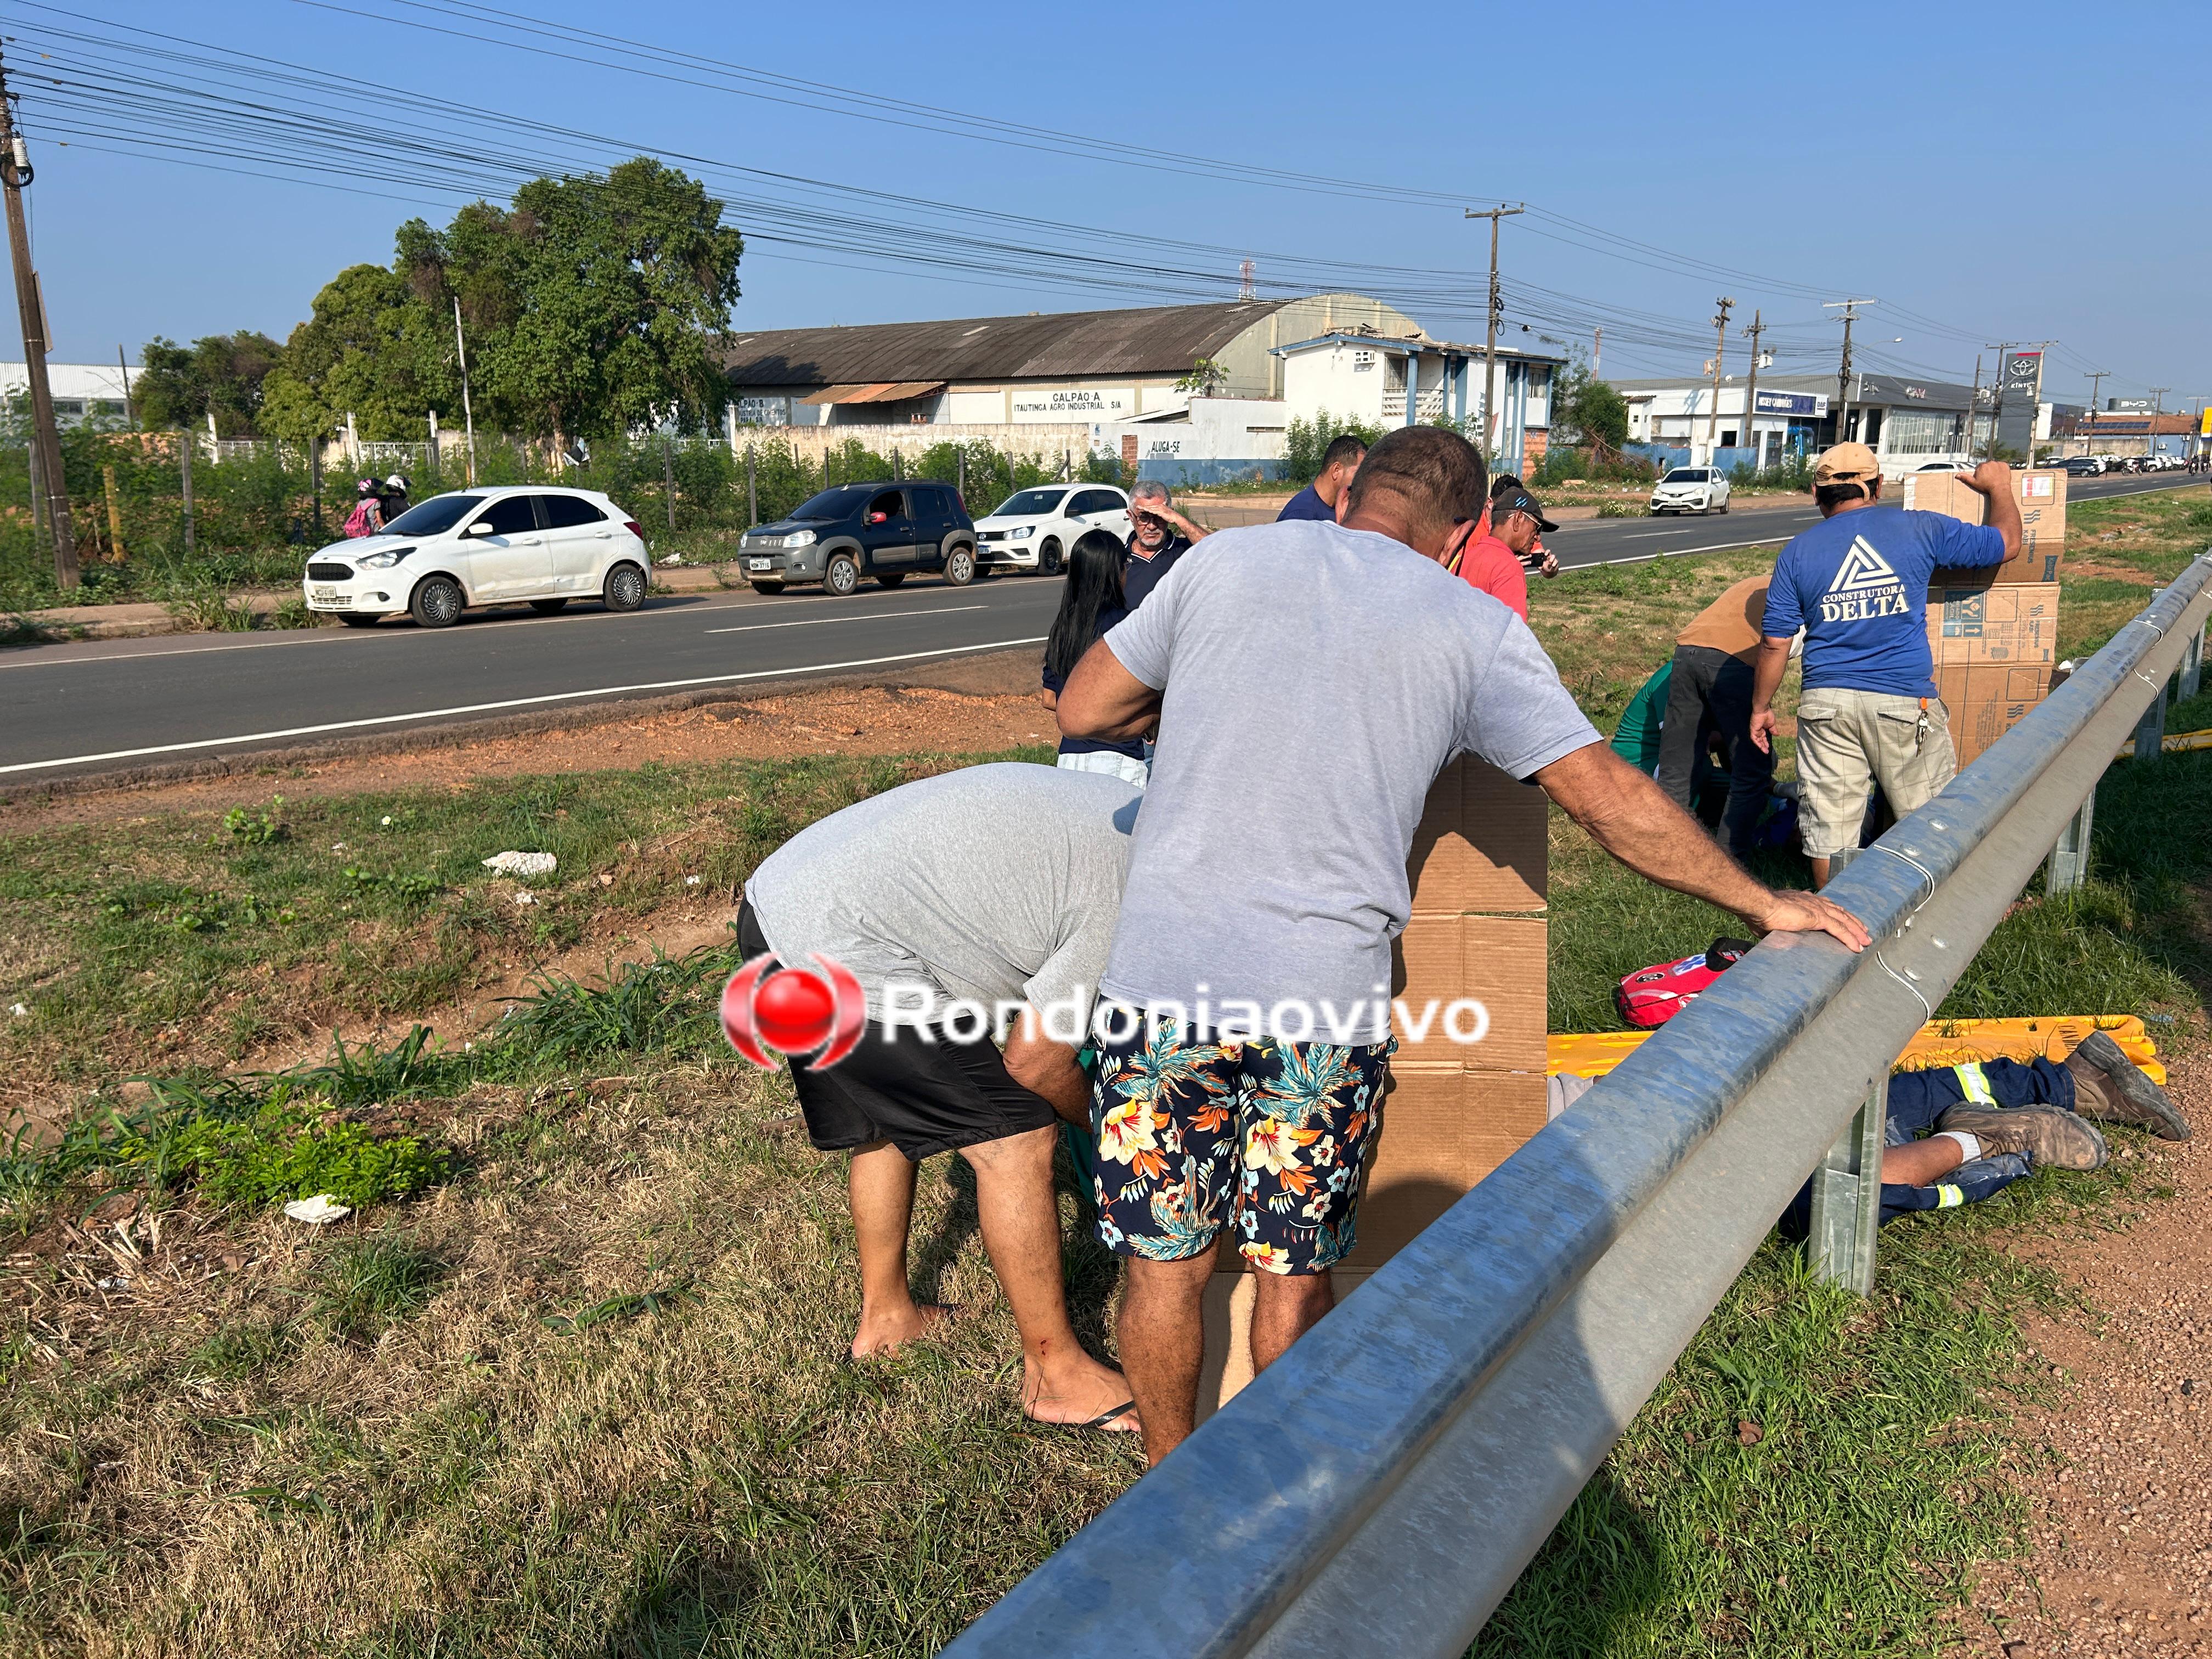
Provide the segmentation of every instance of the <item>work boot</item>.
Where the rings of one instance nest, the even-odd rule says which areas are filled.
[[[1973,1134],[1980,1143],[1984,1155],[2027,1152],[2034,1165],[2084,1171],[2102,1168],[2108,1157],[2102,1134],[2076,1113],[2054,1108],[1984,1109],[1961,1105],[1947,1111],[1938,1121],[1938,1129]]]
[[[2167,1093],[2130,1060],[2108,1033],[2098,1030],[2083,1041],[2063,1063],[2075,1081],[2076,1110],[2085,1116],[2149,1127],[2161,1139],[2175,1141],[2190,1140],[2192,1131]]]

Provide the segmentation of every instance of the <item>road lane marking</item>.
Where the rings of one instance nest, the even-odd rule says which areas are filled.
[[[799,621],[712,629],[704,631],[710,635],[735,633],[849,622],[932,617],[994,608],[982,604],[906,612],[894,611],[817,617]]]
[[[1044,635],[945,647],[860,659],[596,688],[250,733],[0,766],[0,775],[297,737],[465,714],[537,706],[558,702],[831,672],[1045,643]]]

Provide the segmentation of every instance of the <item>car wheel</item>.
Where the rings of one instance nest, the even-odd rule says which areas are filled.
[[[1729,513],[1730,506],[1730,498],[1723,497],[1717,510],[1724,515]]]
[[[753,591],[760,594],[772,596],[782,593],[786,585],[781,580],[757,580],[750,584]]]
[[[947,556],[943,573],[945,584],[957,587],[966,586],[976,574],[974,550],[963,544],[955,547]]]
[[[380,619],[377,616],[349,613],[339,613],[338,619],[343,625],[354,628],[374,627]]]
[[[902,572],[879,573],[873,579],[882,587],[887,589],[896,588],[902,583],[908,573]]]
[[[533,599],[529,602],[532,608],[541,614],[551,615],[562,611],[569,601],[565,598],[552,598],[550,599]]]
[[[1062,551],[1057,540],[1048,540],[1040,548],[1036,569],[1037,574],[1046,576],[1056,575],[1061,567]]]
[[[823,580],[824,588],[832,594],[840,597],[848,597],[856,590],[860,576],[858,564],[850,554],[841,553],[832,556],[827,563]]]
[[[435,629],[451,626],[459,620],[465,606],[465,596],[456,580],[440,574],[428,577],[417,584],[410,599],[409,611],[418,625]]]
[[[647,583],[644,572],[635,564],[624,562],[615,565],[608,573],[603,592],[603,601],[608,610],[615,611],[635,611],[641,607],[647,593]]]

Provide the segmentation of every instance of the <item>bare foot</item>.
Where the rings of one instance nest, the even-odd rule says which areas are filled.
[[[1131,1390],[1122,1373],[1085,1356],[1054,1368],[1048,1376],[1033,1364],[1024,1361],[1024,1412],[1031,1420],[1054,1425],[1086,1425],[1100,1414],[1132,1399]],[[1133,1408],[1099,1425],[1105,1432],[1137,1433],[1141,1426]]]
[[[938,1324],[957,1310],[954,1304],[908,1304],[904,1309],[880,1315],[865,1315],[849,1350],[852,1358],[857,1359],[893,1352],[906,1343],[926,1335]]]

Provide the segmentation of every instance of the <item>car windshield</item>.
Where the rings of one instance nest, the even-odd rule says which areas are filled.
[[[1702,483],[1708,481],[1705,471],[1702,469],[1686,468],[1677,468],[1668,472],[1661,482],[1667,483]]]
[[[383,526],[380,534],[389,536],[429,537],[447,532],[484,500],[483,496],[463,493],[439,495],[409,509]]]
[[[849,485],[836,487],[823,491],[803,503],[789,515],[794,520],[836,520],[843,519],[859,509],[873,493],[868,486]]]
[[[1062,489],[1030,489],[1016,493],[997,507],[990,516],[1047,515],[1054,511],[1067,492]]]

